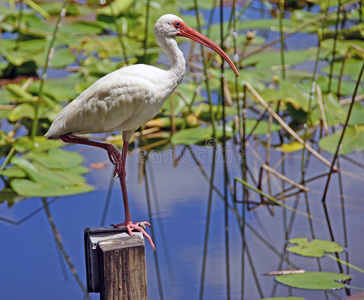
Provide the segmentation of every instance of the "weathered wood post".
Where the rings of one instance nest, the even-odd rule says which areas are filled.
[[[146,265],[144,240],[142,234],[138,232],[134,232],[134,236],[130,237],[127,233],[125,228],[100,227],[98,228],[85,228],[84,233],[86,267],[87,285],[87,292],[91,292],[100,293],[100,300],[147,299]]]

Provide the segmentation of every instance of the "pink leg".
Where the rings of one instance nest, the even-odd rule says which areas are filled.
[[[120,175],[122,171],[122,164],[121,162],[122,156],[119,150],[114,146],[113,145],[99,142],[91,141],[68,135],[63,135],[59,138],[63,141],[67,143],[72,143],[88,145],[104,149],[107,151],[109,158],[110,162],[115,165],[114,173],[114,177],[116,175]]]
[[[125,222],[119,224],[113,225],[115,228],[119,227],[124,226],[126,227],[130,236],[133,236],[132,229],[134,229],[140,231],[150,243],[153,250],[156,250],[155,246],[151,238],[146,232],[139,224],[143,225],[152,226],[147,222],[145,222],[133,223],[131,219],[128,198],[127,194],[126,181],[126,172],[125,167],[127,151],[129,143],[130,142],[124,141],[121,160],[121,172],[119,177],[124,203],[125,218]]]
[[[150,236],[146,232],[139,224],[143,226],[143,225],[152,226],[147,222],[133,223],[131,218],[128,199],[126,185],[126,172],[125,168],[127,152],[129,144],[129,141],[124,141],[122,152],[122,155],[117,148],[112,145],[104,143],[86,140],[72,136],[68,135],[64,135],[59,137],[63,142],[81,144],[93,146],[104,149],[107,151],[110,161],[115,165],[114,176],[117,174],[119,177],[123,198],[125,215],[125,222],[115,225],[111,225],[116,228],[119,227],[124,226],[126,227],[130,236],[133,236],[132,229],[140,231],[150,243],[153,250],[156,250],[155,246]]]

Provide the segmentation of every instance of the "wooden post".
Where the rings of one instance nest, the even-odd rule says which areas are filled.
[[[86,228],[84,233],[87,281],[87,292],[99,292],[101,300],[147,299],[146,267],[144,239],[141,233],[135,232],[132,238],[126,233],[125,228],[102,227],[100,228]]]

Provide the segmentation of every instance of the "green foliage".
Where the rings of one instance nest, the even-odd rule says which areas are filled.
[[[26,136],[15,138],[4,131],[0,131],[1,156],[7,156],[11,148],[15,150],[17,158],[1,172],[2,178],[20,193],[26,195],[20,184],[27,186],[33,195],[50,193],[56,180],[62,185],[55,194],[74,193],[89,190],[81,175],[86,171],[81,165],[80,158],[58,149],[63,144],[58,141],[47,141],[42,137],[59,111],[100,77],[126,65],[125,56],[130,64],[138,63],[165,64],[165,59],[158,60],[161,51],[153,35],[153,24],[163,13],[183,14],[184,9],[194,11],[195,1],[150,1],[148,21],[146,25],[146,1],[118,0],[103,6],[97,1],[90,1],[86,3],[68,2],[66,16],[62,18],[57,34],[53,36],[55,21],[62,9],[62,2],[30,2],[19,19],[19,7],[12,5],[1,5],[1,32],[7,32],[10,37],[1,39],[0,50],[2,57],[0,65],[0,77],[12,80],[0,89],[0,116],[7,119],[8,126],[19,126]],[[233,24],[227,21],[222,24],[225,36],[224,48],[231,58],[236,52],[239,79],[226,67],[224,93],[232,102],[225,106],[226,136],[223,137],[222,106],[215,103],[211,108],[207,103],[207,90],[201,78],[200,62],[195,59],[200,55],[200,47],[193,47],[189,59],[190,63],[184,81],[165,103],[159,120],[152,125],[161,129],[160,138],[170,141],[169,145],[203,144],[210,139],[220,140],[234,138],[243,121],[237,122],[238,111],[242,109],[243,85],[250,83],[273,108],[280,107],[279,113],[285,121],[293,127],[307,124],[310,131],[321,124],[322,116],[316,93],[310,98],[313,73],[310,67],[316,57],[317,47],[284,51],[285,76],[282,72],[281,52],[274,47],[241,60],[245,54],[258,49],[266,40],[265,32],[279,32],[279,20],[275,16],[249,20],[243,15],[235,22],[237,34],[233,33]],[[336,41],[335,60],[332,60],[334,42],[332,28],[336,21],[336,15],[330,15],[325,21],[304,28],[305,34],[320,34],[325,29],[320,46],[319,77],[314,79],[321,88],[324,111],[328,126],[344,125],[349,107],[340,105],[339,97],[352,95],[362,60],[362,53],[350,46],[364,47],[363,25],[358,22],[360,16],[357,9],[346,12],[346,18],[356,25],[342,27]],[[363,150],[364,107],[358,103],[354,106],[340,154]],[[315,0],[323,11],[313,13],[305,9],[298,9],[297,3],[286,2],[286,10],[291,9],[290,14],[283,19],[283,31],[286,32],[324,15],[327,2]],[[255,113],[245,120],[246,135],[251,134],[263,138],[268,131],[267,118],[258,122],[256,116],[264,112],[248,92],[246,106]],[[221,57],[206,49],[208,64],[207,74],[211,91],[219,93]],[[333,154],[341,131],[337,130],[335,134],[325,137],[319,141],[320,148]],[[215,23],[203,28],[203,33],[208,32],[211,39],[220,45],[220,23]],[[303,149],[299,143],[284,140],[275,148],[286,153]],[[18,80],[19,76],[38,77],[46,66],[50,69],[44,81],[30,79]],[[182,16],[185,22],[194,28],[198,26],[194,14],[189,13]],[[213,4],[210,0],[198,0],[199,9],[211,9]],[[33,140],[28,137],[35,118],[38,123],[36,136]],[[345,60],[344,75],[340,78],[343,59],[349,50],[350,57]],[[283,128],[274,121],[269,131],[275,132]],[[54,37],[54,42],[50,57],[46,57],[50,43]],[[201,26],[208,24],[202,13],[199,17]],[[172,113],[176,132],[170,134]],[[364,94],[364,87],[360,84],[358,94]],[[61,181],[65,171],[69,181]],[[176,41],[186,43],[185,39],[178,37]],[[211,123],[212,118],[216,120],[216,125]],[[72,178],[82,185],[77,186]],[[216,127],[215,137],[212,125]],[[330,62],[334,68],[331,73]],[[8,193],[8,185],[4,191]]]
[[[315,239],[310,242],[309,243],[307,238],[295,238],[288,241],[293,244],[297,244],[299,246],[291,246],[286,248],[287,251],[300,255],[310,257],[323,257],[327,253],[343,252],[343,247],[334,242],[331,241]]]
[[[264,298],[260,300],[303,300],[306,298],[298,297],[274,297],[272,298]]]
[[[348,275],[338,273],[322,272],[306,272],[304,273],[299,273],[279,276],[275,277],[275,280],[280,283],[288,286],[297,288],[315,290],[333,290],[345,288],[346,284],[340,282],[347,281],[352,277]]]
[[[358,126],[349,126],[346,130],[339,152],[340,155],[347,154],[364,150],[364,125]],[[338,143],[342,133],[342,129],[332,134],[323,138],[319,141],[319,145],[321,149],[325,150],[326,152],[334,154],[338,146]]]
[[[8,177],[10,181],[10,185],[18,195],[29,197],[39,197],[60,196],[71,195],[93,191],[92,187],[85,183],[84,178],[79,175],[85,172],[84,168],[79,167],[83,160],[82,156],[76,153],[58,149],[53,149],[46,152],[32,151],[22,156],[14,156],[11,160],[12,167],[3,171],[1,175]]]

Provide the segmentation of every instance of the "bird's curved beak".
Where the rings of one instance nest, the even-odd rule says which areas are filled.
[[[180,28],[180,32],[176,35],[178,36],[182,36],[193,40],[200,43],[205,46],[210,48],[219,54],[230,66],[234,72],[237,77],[239,76],[237,69],[233,62],[230,59],[226,53],[215,43],[197,31],[193,29],[185,24],[183,24]]]

